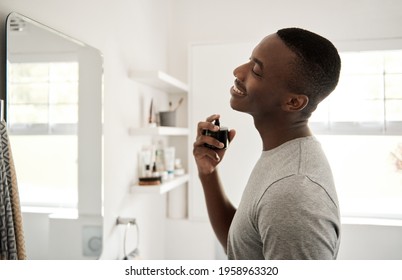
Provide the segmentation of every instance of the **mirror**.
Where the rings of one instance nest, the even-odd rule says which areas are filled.
[[[102,246],[102,107],[103,57],[97,49],[20,14],[12,13],[7,18],[7,83],[5,115],[16,171],[23,216],[26,247],[28,259],[94,259],[100,255]]]

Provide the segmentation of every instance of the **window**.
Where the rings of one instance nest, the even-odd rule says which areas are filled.
[[[14,63],[9,65],[10,77],[9,85],[10,99],[8,103],[9,120],[8,124],[10,134],[76,134],[78,118],[78,63],[74,62],[53,62],[51,63]]]
[[[393,218],[402,218],[402,145],[402,136],[350,135],[318,135],[317,137],[322,144],[332,168],[340,205],[342,216],[347,217]]]
[[[340,81],[337,88],[319,107],[310,120],[312,128],[323,145],[333,170],[343,216],[386,218],[397,218],[402,219],[402,51],[370,51],[366,52],[351,52],[341,53],[342,65]]]
[[[76,207],[78,199],[78,165],[77,161],[78,153],[77,133],[78,115],[78,62],[44,62],[42,63],[13,63],[8,65],[8,71],[11,71],[8,92],[8,129],[19,184],[21,204],[25,206]]]

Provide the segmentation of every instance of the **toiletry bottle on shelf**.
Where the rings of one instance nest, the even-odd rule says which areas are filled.
[[[139,171],[140,177],[150,177],[151,173],[150,174],[151,168],[151,163],[152,157],[151,150],[147,147],[143,147],[141,151],[139,153]]]
[[[168,173],[168,179],[172,179],[174,176],[174,172],[175,154],[175,147],[166,147],[164,150],[165,165],[167,173]]]
[[[180,158],[176,158],[175,160],[175,164],[174,168],[175,168],[174,172],[175,176],[180,176],[185,174],[185,170],[184,169]]]

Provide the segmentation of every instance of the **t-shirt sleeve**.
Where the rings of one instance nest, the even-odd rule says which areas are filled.
[[[337,217],[338,211],[337,207],[330,197],[322,187],[305,176],[299,175],[293,175],[276,182],[269,187],[259,201],[255,212],[258,231],[261,237],[263,245],[263,252],[265,259],[334,259],[337,253],[339,238],[339,226]]]

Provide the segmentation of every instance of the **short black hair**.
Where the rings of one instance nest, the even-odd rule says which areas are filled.
[[[317,105],[331,93],[338,84],[341,66],[341,59],[335,46],[327,39],[315,33],[299,28],[292,27],[278,30],[277,34],[287,47],[297,55],[297,59],[293,62],[293,71],[288,82],[288,88],[293,91],[303,94],[309,97],[309,102],[303,111],[308,117],[316,109]]]

